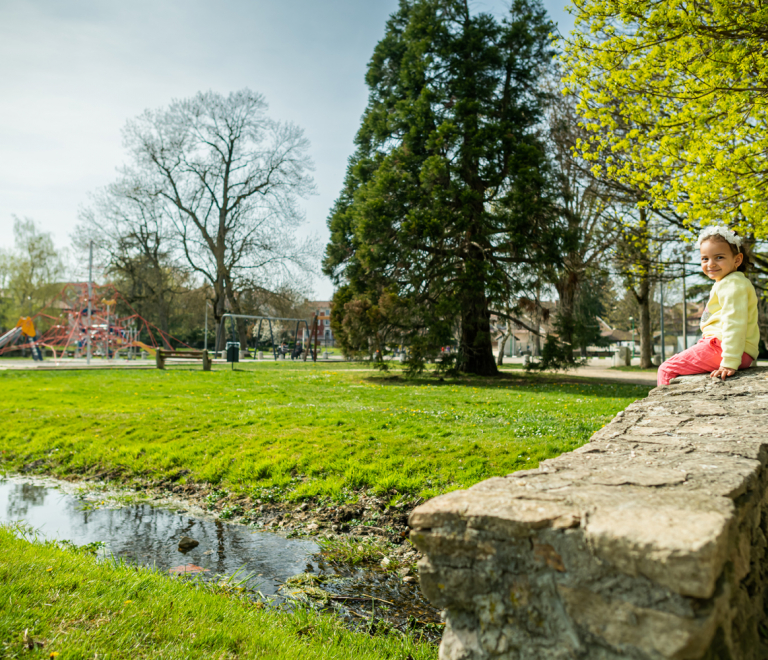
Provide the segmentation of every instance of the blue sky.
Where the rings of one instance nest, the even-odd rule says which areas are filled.
[[[203,89],[226,93],[246,86],[265,95],[273,118],[292,121],[302,127],[310,141],[318,194],[306,202],[306,231],[326,242],[326,216],[340,189],[355,132],[366,103],[365,68],[376,43],[383,35],[386,19],[397,8],[397,0],[221,0],[215,3],[192,0],[66,0],[0,0],[0,247],[12,246],[12,214],[31,217],[53,235],[58,246],[69,246],[79,208],[87,202],[88,193],[114,180],[117,167],[125,161],[120,132],[126,121],[148,108],[164,107],[171,99],[188,97]],[[545,6],[564,34],[570,30],[573,22],[564,9],[565,0],[545,0]],[[475,11],[504,12],[506,0],[476,0],[470,4]],[[316,297],[323,300],[332,293],[330,282],[317,279]]]

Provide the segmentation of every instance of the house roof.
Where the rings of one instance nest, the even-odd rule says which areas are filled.
[[[599,324],[601,336],[611,342],[630,341],[633,339],[633,333],[629,331],[624,331],[613,328],[606,322],[601,317],[597,316],[596,318]],[[639,338],[635,333],[635,339]]]
[[[634,335],[629,331],[623,331],[615,329],[601,331],[601,336],[613,342],[626,341],[632,341]],[[639,339],[638,333],[635,333],[635,340]]]

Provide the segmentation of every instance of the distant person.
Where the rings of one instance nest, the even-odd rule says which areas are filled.
[[[291,359],[294,360],[300,358],[303,352],[303,348],[301,344],[300,343],[296,343],[296,344],[293,351],[291,355]]]
[[[760,335],[757,320],[757,298],[754,287],[744,274],[749,266],[748,257],[742,248],[742,238],[724,226],[710,226],[703,229],[696,244],[700,250],[701,266],[704,274],[715,282],[700,324],[703,337],[696,345],[670,358],[659,367],[657,381],[659,386],[668,384],[674,377],[710,372],[711,377],[725,379],[735,374],[737,370],[749,368],[758,355]]]

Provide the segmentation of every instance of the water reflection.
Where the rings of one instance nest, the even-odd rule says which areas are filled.
[[[428,628],[439,621],[439,614],[424,598],[417,584],[403,582],[396,574],[318,563],[315,554],[319,552],[318,545],[309,540],[287,539],[272,533],[251,531],[243,526],[198,519],[145,505],[132,505],[117,509],[101,508],[97,502],[81,500],[52,487],[12,479],[0,482],[0,523],[24,521],[48,539],[68,540],[79,546],[99,541],[106,544],[110,553],[131,563],[156,567],[163,571],[182,565],[193,564],[209,570],[204,576],[230,575],[241,569],[257,578],[248,585],[267,595],[278,595],[278,587],[290,577],[305,572],[312,572],[333,578],[322,587],[341,600],[333,606],[351,626],[366,629],[374,619],[384,619],[404,631],[415,621],[428,626],[417,631],[431,640],[438,640],[442,628]],[[199,541],[198,546],[184,553],[178,551],[178,541],[184,535]],[[374,615],[371,597],[381,599]]]
[[[30,506],[42,506],[45,499],[45,489],[28,483],[22,483],[17,485],[20,491],[19,496],[8,500],[7,507],[7,515],[9,519],[19,519],[26,518]]]
[[[259,576],[259,589],[266,594],[276,594],[278,585],[291,576],[306,570],[308,565],[318,569],[311,556],[320,549],[313,541],[285,538],[267,532],[252,532],[246,528],[217,521],[201,520],[145,505],[128,506],[120,509],[98,508],[54,488],[13,480],[0,482],[0,522],[24,521],[49,539],[69,540],[78,545],[100,541],[106,543],[111,553],[132,563],[155,566],[164,571],[181,564],[192,563],[207,569],[213,574],[231,574],[242,567],[246,571]],[[200,542],[197,547],[183,554],[177,548],[180,536],[189,536]]]

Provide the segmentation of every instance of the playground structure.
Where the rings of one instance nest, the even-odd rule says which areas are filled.
[[[21,317],[15,327],[0,337],[0,355],[2,352],[2,348],[15,342],[22,336],[26,337],[34,360],[37,361],[43,361],[42,353],[38,345],[35,343],[37,338],[34,323],[31,317]]]
[[[0,336],[0,357],[17,352],[29,350],[35,361],[43,361],[43,348],[50,352],[57,364],[69,358],[80,359],[102,358],[107,361],[120,357],[131,360],[144,353],[158,360],[158,349],[174,354],[166,357],[198,357],[190,346],[153,325],[139,315],[111,284],[70,283],[65,285],[55,299],[33,316],[20,318],[15,327]],[[219,357],[226,335],[227,320],[231,324],[232,348],[238,347],[238,320],[249,322],[248,337],[254,339],[253,357],[268,350],[276,360],[290,353],[293,358],[317,360],[320,340],[320,327],[316,313],[310,322],[305,319],[246,315],[225,313],[220,320],[217,332],[215,358]],[[251,355],[247,344],[242,351]],[[131,313],[121,315],[120,310],[127,310]]]
[[[57,316],[41,312],[31,317],[22,317],[14,328],[0,336],[0,357],[12,352],[30,349],[35,360],[43,360],[42,347],[51,350],[55,359],[70,357],[76,358],[98,356],[111,360],[122,352],[125,358],[134,359],[142,350],[153,355],[158,347],[173,348],[171,342],[182,346],[186,345],[146,321],[123,299],[123,304],[134,313],[121,317],[117,312],[117,302],[121,297],[113,285],[93,285],[85,283],[71,283],[64,286],[60,294],[46,309],[60,312]],[[49,328],[39,335],[35,329],[43,326],[52,321]],[[148,338],[149,344],[138,340],[143,332]]]
[[[317,361],[319,334],[318,317],[315,313],[311,324],[305,319],[247,315],[226,313],[222,316],[216,336],[216,350],[215,355],[217,359],[226,335],[226,320],[230,320],[232,343],[239,345],[237,325],[237,319],[240,319],[253,322],[252,328],[247,332],[247,336],[253,336],[255,340],[254,353],[263,352],[262,346],[266,344],[265,320],[269,331],[269,344],[275,361],[285,355],[289,352],[295,357],[300,357],[304,362],[311,353],[313,361]],[[293,339],[294,345],[290,351],[282,351],[275,341],[274,323],[286,324],[284,323],[296,324]],[[298,337],[300,329],[306,329],[306,335],[302,334],[301,342]],[[247,346],[241,349],[250,354]],[[301,352],[296,352],[300,344]],[[314,349],[311,348],[314,339]],[[282,334],[286,334],[285,329]]]

